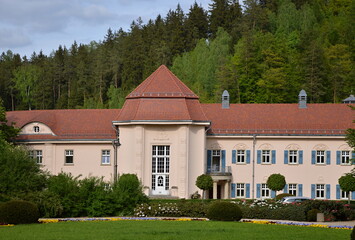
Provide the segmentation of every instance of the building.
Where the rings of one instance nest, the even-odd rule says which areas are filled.
[[[299,104],[230,104],[227,90],[222,95],[222,103],[208,104],[201,104],[198,97],[165,66],[161,66],[127,96],[124,106],[120,109],[35,110],[7,112],[8,122],[14,122],[22,130],[16,142],[26,144],[31,149],[31,153],[43,167],[52,173],[69,172],[76,176],[80,174],[84,176],[103,176],[106,181],[114,181],[117,168],[118,174],[135,173],[141,180],[146,194],[152,196],[165,196],[181,198],[188,198],[195,192],[200,190],[195,186],[196,177],[204,173],[210,174],[215,182],[209,194],[211,198],[272,198],[276,193],[267,188],[266,180],[272,173],[279,173],[285,176],[287,184],[284,191],[299,196],[306,196],[319,199],[341,199],[347,197],[338,184],[339,177],[353,169],[349,160],[355,155],[345,141],[345,130],[353,126],[354,113],[347,104],[307,104],[307,93],[303,90],[299,93]]]

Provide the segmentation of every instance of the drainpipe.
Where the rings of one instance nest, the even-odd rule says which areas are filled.
[[[114,168],[113,173],[114,183],[118,182],[117,181],[118,172],[117,155],[117,150],[120,145],[119,134],[119,127],[114,125],[112,125],[115,131],[116,137],[112,142],[112,143],[114,150]]]
[[[253,137],[253,153],[252,170],[252,199],[255,199],[255,154],[256,138],[256,134],[254,134]]]

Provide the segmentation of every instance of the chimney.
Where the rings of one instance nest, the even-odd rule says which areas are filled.
[[[299,102],[298,100],[299,104],[299,108],[302,109],[307,108],[307,96],[306,91],[302,89],[299,94],[298,96]]]
[[[223,94],[222,95],[222,109],[229,109],[229,94],[227,90],[224,90]]]

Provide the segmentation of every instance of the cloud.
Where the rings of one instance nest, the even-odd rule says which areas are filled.
[[[5,29],[1,28],[0,31],[0,46],[1,52],[11,48],[22,47],[30,45],[32,43],[29,37],[23,33],[20,29]]]

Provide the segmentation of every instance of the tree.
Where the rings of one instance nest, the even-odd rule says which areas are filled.
[[[199,176],[198,176],[195,184],[199,189],[203,190],[203,199],[207,198],[206,197],[205,194],[205,190],[209,190],[213,188],[213,181],[211,176],[209,175],[203,174]]]
[[[282,190],[285,186],[286,185],[286,181],[284,176],[280,174],[273,174],[268,177],[267,184],[268,188],[274,191],[278,191]]]
[[[9,125],[6,118],[6,114],[5,109],[3,105],[3,101],[0,97],[0,141],[2,140],[9,141],[14,138],[15,138],[19,131],[20,130],[14,127],[14,123],[12,123]]]
[[[343,191],[347,192],[348,196],[348,202],[350,205],[350,193],[351,191],[355,191],[355,175],[352,173],[348,173],[343,176],[341,176],[338,180],[338,184],[339,182],[340,187]]]

